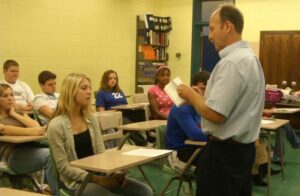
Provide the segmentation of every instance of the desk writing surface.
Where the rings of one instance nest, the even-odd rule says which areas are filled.
[[[47,138],[46,135],[40,136],[15,136],[7,135],[3,135],[1,136],[0,137],[0,141],[3,142],[18,143],[22,143],[36,141],[42,140]]]
[[[167,125],[167,121],[165,120],[148,120],[150,121],[145,121],[133,123],[128,124],[120,126],[117,128],[122,129],[128,131],[146,131],[154,129],[164,125]]]
[[[143,156],[127,155],[122,153],[126,152],[140,148],[142,147],[126,145],[120,150],[118,150],[115,148],[107,150],[105,152],[95,155],[91,156],[81,159],[73,161],[70,163],[71,165],[85,170],[96,172],[101,172],[109,174],[119,170],[125,169],[152,161],[162,157],[166,156],[172,152],[173,151],[169,151],[158,156],[152,157]]]
[[[264,109],[264,112],[276,114],[291,114],[295,113],[300,112],[300,108],[276,108],[272,109]]]
[[[279,119],[262,119],[261,127],[262,129],[271,130],[275,130],[279,128],[284,125],[289,123],[289,120]],[[262,120],[267,120],[265,121]]]
[[[131,104],[119,105],[111,107],[111,109],[120,110],[136,109],[142,109],[149,105],[149,103],[133,103],[135,104]]]
[[[185,144],[192,145],[200,146],[204,146],[208,143],[207,142],[201,141],[197,141],[189,139],[187,140],[185,140]]]
[[[3,196],[44,196],[44,194],[36,193],[26,191],[18,190],[9,188],[5,188],[3,187],[1,188],[0,189],[0,195]]]

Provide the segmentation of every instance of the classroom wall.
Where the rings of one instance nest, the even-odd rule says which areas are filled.
[[[236,0],[236,6],[243,12],[245,19],[245,24],[243,36],[245,40],[249,41],[250,45],[259,57],[259,47],[260,31],[267,30],[275,30],[273,31],[282,30],[300,30],[300,25],[299,21],[300,17],[300,0]]]
[[[1,68],[4,61],[8,59],[15,59],[20,65],[20,79],[26,81],[32,88],[35,93],[40,91],[37,81],[37,76],[40,71],[47,69],[56,73],[58,77],[58,87],[65,76],[71,72],[81,72],[87,74],[92,80],[92,84],[95,91],[98,87],[103,71],[109,69],[113,69],[117,71],[120,78],[121,86],[126,93],[134,92],[135,72],[135,51],[136,29],[136,15],[147,12],[151,12],[155,13],[159,4],[149,0],[90,0],[86,1],[82,0],[28,0],[24,1],[16,0],[0,0],[0,58]]]
[[[159,6],[161,14],[167,16],[171,16],[173,29],[169,32],[170,47],[168,48],[169,58],[168,64],[171,69],[171,78],[178,76],[185,82],[189,84],[190,80],[191,55],[191,45],[192,23],[192,4],[193,0],[161,0]],[[176,57],[176,53],[181,53],[181,57],[179,58]]]
[[[39,72],[46,69],[54,71],[58,77],[58,87],[65,76],[71,72],[82,72],[89,76],[92,80],[93,89],[97,90],[103,71],[114,68],[119,74],[121,86],[128,95],[134,93],[135,75],[135,57],[136,15],[144,13],[150,13],[163,16],[171,16],[173,29],[169,34],[170,44],[168,50],[170,59],[168,63],[172,70],[172,77],[180,76],[185,82],[189,82],[190,75],[191,53],[192,7],[192,0],[90,0],[86,1],[80,0],[0,0],[0,64],[11,58],[17,60],[21,67],[20,78],[28,83],[36,93],[40,91],[37,81],[37,76]],[[244,13],[245,23],[243,38],[248,41],[258,56],[259,52],[259,34],[261,30],[300,30],[300,23],[296,21],[300,16],[300,1],[296,0],[236,0],[236,5]],[[177,52],[181,53],[181,58],[174,57]]]

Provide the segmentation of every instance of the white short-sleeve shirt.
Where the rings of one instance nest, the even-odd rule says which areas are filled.
[[[6,82],[8,81],[2,80],[1,79],[0,83],[4,83],[7,84],[13,89],[15,100],[16,103],[22,105],[27,105],[27,104],[32,102],[34,98],[34,94],[31,88],[25,82],[18,80],[13,84]]]
[[[47,124],[49,120],[48,117],[40,113],[39,110],[41,107],[46,105],[52,109],[53,110],[57,109],[56,108],[59,95],[58,93],[53,94],[49,95],[48,95],[44,93],[41,93],[36,95],[33,101],[33,107],[35,111],[37,111],[39,117],[43,124]]]

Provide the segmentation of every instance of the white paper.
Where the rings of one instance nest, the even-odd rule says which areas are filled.
[[[172,150],[168,150],[154,149],[146,149],[140,148],[142,149],[137,149],[122,153],[122,154],[126,155],[141,156],[150,157],[154,157],[162,155],[167,153],[172,152]]]
[[[270,124],[274,122],[274,120],[268,120],[262,119],[261,122],[262,125]]]
[[[280,112],[296,112],[300,109],[298,108],[276,108],[275,111]]]
[[[178,85],[179,85],[183,83],[181,79],[178,77],[177,77],[171,81],[166,85],[164,89],[167,94],[177,107],[181,105],[186,101],[180,97],[179,96],[177,92],[177,89]]]

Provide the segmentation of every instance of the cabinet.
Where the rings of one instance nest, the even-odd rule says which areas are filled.
[[[136,80],[135,89],[136,93],[141,92],[141,88],[146,85],[151,85],[155,83],[156,70],[158,66],[167,65],[168,57],[167,49],[169,44],[168,34],[172,28],[171,25],[171,17],[163,17],[155,16],[151,14],[145,14],[137,16],[136,41]]]
[[[277,84],[279,87],[284,88],[287,86],[292,88],[295,90],[300,90],[300,58],[299,60],[300,52],[300,31],[262,31],[260,36],[260,61],[263,68],[266,81],[267,84]]]

